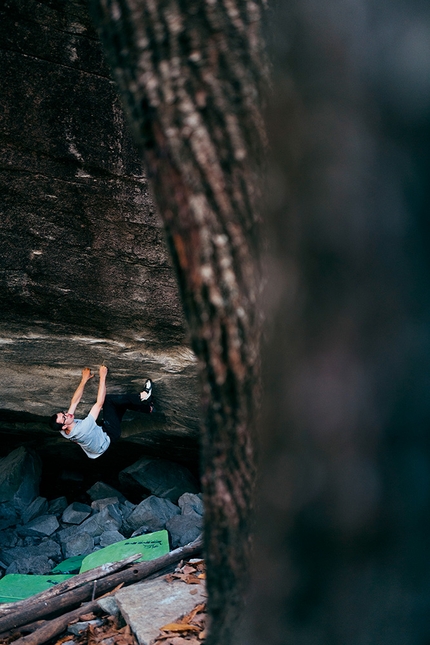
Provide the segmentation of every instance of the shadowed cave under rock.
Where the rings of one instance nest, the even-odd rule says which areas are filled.
[[[38,455],[42,462],[42,471],[39,495],[51,500],[64,495],[70,503],[74,501],[89,503],[89,498],[86,491],[95,483],[101,481],[127,494],[128,499],[134,503],[140,502],[143,494],[128,487],[126,491],[118,478],[119,472],[144,457],[150,457],[168,460],[188,468],[194,477],[199,481],[199,452],[197,439],[181,436],[178,440],[170,436],[161,443],[158,432],[149,432],[145,442],[137,443],[121,439],[102,456],[93,460],[88,458],[79,446],[58,436],[56,432],[45,429],[47,425],[47,418],[25,413],[21,413],[0,411],[0,459],[22,446]],[[127,412],[122,425],[131,427],[136,414]]]

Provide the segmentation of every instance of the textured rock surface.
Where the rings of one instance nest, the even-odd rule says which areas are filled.
[[[116,593],[115,598],[122,613],[137,639],[139,645],[149,645],[160,633],[160,626],[173,622],[190,611],[198,604],[206,601],[205,585],[188,585],[178,580],[169,583],[163,578],[133,585]]]
[[[6,573],[49,573],[62,557],[69,558],[86,554],[124,539],[167,528],[169,533],[169,541],[172,548],[192,541],[201,532],[203,511],[200,495],[186,493],[181,496],[179,506],[166,499],[151,495],[136,505],[128,500],[118,491],[118,497],[106,497],[92,501],[91,506],[78,502],[67,503],[67,497],[60,497],[48,503],[47,499],[38,495],[39,478],[32,473],[33,453],[21,447],[2,460],[8,464],[9,468],[0,465],[0,475],[15,485],[20,478],[27,492],[32,490],[32,496],[27,497],[27,506],[21,507],[25,497],[13,493],[17,485],[5,488],[12,499],[0,504],[0,577]],[[110,495],[114,489],[97,481],[88,491],[97,496],[103,489]],[[164,482],[164,473],[159,471],[160,483]],[[76,563],[67,563],[67,567],[75,567]],[[179,520],[167,526],[177,516]],[[31,485],[26,481],[28,474]],[[18,492],[22,488],[18,482]],[[35,462],[40,461],[36,455]],[[23,464],[28,472],[24,471]]]
[[[140,389],[145,375],[153,378],[157,412],[149,417],[129,414],[123,425],[123,439],[166,454],[186,456],[196,451],[199,413],[195,357],[189,348],[177,288],[165,245],[162,227],[149,195],[147,179],[129,135],[118,98],[83,0],[39,2],[35,0],[5,0],[0,9],[0,68],[2,95],[0,118],[0,340],[0,431],[8,435],[7,452],[19,432],[21,440],[37,435],[38,445],[44,445],[51,455],[74,450],[46,427],[45,420],[54,410],[66,407],[79,380],[82,366],[109,365],[108,392]],[[77,414],[86,415],[96,396],[96,379],[89,383]]]
[[[167,499],[163,499],[152,495],[145,499],[135,508],[127,519],[127,524],[130,529],[134,531],[139,531],[139,533],[157,531],[165,528],[167,520],[175,515],[180,513],[180,509]]]
[[[41,462],[36,453],[26,451],[22,446],[15,450],[5,457],[0,460],[0,502],[6,502],[11,501],[16,509],[20,511],[26,509],[29,504],[38,496],[41,471]]]
[[[125,489],[136,490],[141,494],[149,492],[158,497],[167,498],[172,502],[176,503],[181,495],[188,492],[195,493],[199,491],[198,483],[187,468],[167,460],[144,457],[123,470],[119,474],[119,480]]]
[[[202,533],[203,529],[203,517],[197,514],[189,514],[187,515],[177,515],[169,519],[166,523],[166,528],[170,535],[172,548],[178,548],[196,540]]]

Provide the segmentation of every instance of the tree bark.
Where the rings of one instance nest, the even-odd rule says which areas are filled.
[[[259,32],[261,7],[258,2],[241,0],[198,2],[194,0],[92,0],[93,12],[115,76],[117,80],[150,176],[157,207],[164,221],[168,244],[178,278],[193,349],[199,361],[203,400],[202,478],[205,502],[205,543],[207,568],[208,610],[212,622],[208,642],[229,644],[231,629],[241,605],[249,555],[249,537],[254,475],[253,434],[259,396],[259,351],[260,313],[258,302],[260,285],[259,254],[261,232],[258,211],[260,168],[264,145],[264,130],[259,105],[264,56]]]

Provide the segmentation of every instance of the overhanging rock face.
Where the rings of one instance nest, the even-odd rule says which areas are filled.
[[[109,367],[108,392],[118,392],[141,388],[145,376],[153,377],[157,412],[150,417],[129,416],[124,425],[124,438],[140,443],[177,437],[197,440],[199,417],[195,357],[190,350],[174,273],[171,267],[160,220],[149,195],[146,177],[128,131],[123,112],[83,0],[5,1],[0,12],[0,58],[2,101],[0,116],[0,340],[0,431],[34,430],[54,440],[43,422],[53,411],[67,407],[84,366],[95,368],[104,361]],[[78,412],[86,414],[96,398],[97,379],[90,380]]]

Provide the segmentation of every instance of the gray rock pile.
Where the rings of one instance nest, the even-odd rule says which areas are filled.
[[[195,539],[202,532],[203,516],[203,505],[197,482],[186,468],[165,460],[147,459],[140,460],[120,474],[119,481],[126,481],[125,489],[141,490],[142,501],[137,504],[131,503],[123,493],[102,482],[95,483],[87,492],[91,504],[80,503],[61,497],[51,500],[39,496],[39,485],[41,473],[41,463],[37,455],[23,448],[19,448],[0,460],[0,573],[48,574],[61,561],[71,557],[89,554],[103,547],[130,537],[165,529],[169,532],[171,549],[182,546]]]

